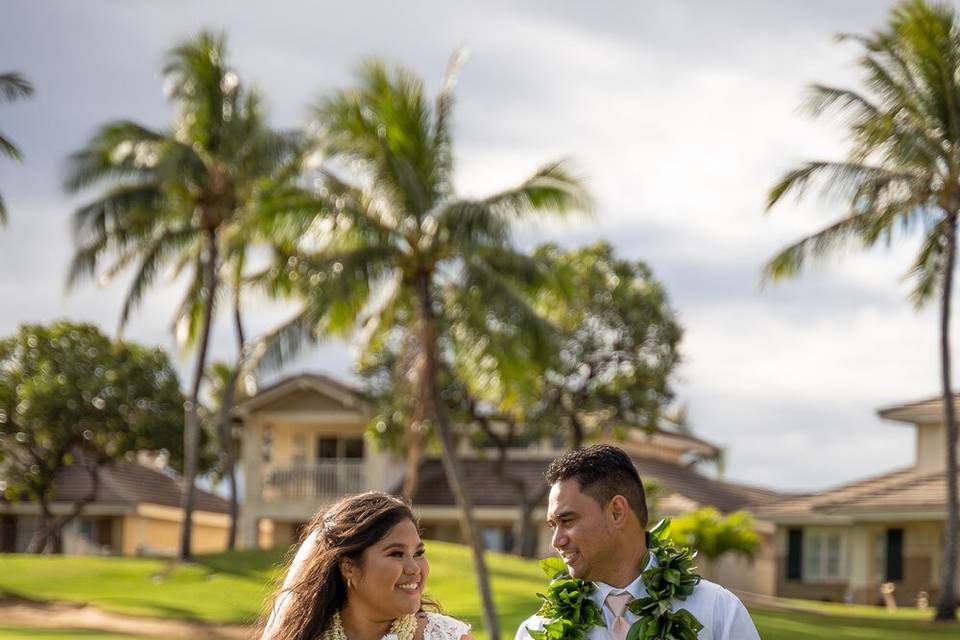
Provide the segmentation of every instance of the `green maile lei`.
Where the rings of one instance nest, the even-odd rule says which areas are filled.
[[[675,600],[683,601],[692,594],[701,578],[695,571],[693,564],[696,553],[687,548],[675,545],[667,537],[670,520],[665,518],[649,532],[647,543],[648,550],[641,562],[647,568],[652,556],[657,561],[640,574],[648,595],[634,600],[626,606],[640,618],[628,629],[627,640],[695,640],[703,625],[686,609],[671,610],[671,602]],[[541,561],[540,566],[551,580],[545,593],[538,593],[543,603],[536,614],[546,619],[542,630],[527,629],[534,640],[585,640],[594,626],[605,626],[599,607],[589,597],[594,590],[592,583],[571,577],[561,558],[549,558]]]

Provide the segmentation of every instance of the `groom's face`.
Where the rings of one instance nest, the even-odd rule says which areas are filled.
[[[603,580],[605,576],[605,562],[611,559],[608,548],[611,543],[611,530],[607,512],[592,496],[582,492],[577,479],[568,479],[553,484],[550,491],[547,517],[549,526],[553,531],[552,545],[562,557],[573,577],[588,580]]]

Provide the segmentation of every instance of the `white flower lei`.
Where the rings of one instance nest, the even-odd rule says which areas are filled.
[[[383,636],[383,640],[413,640],[414,638],[417,626],[416,614],[409,614],[398,618],[393,621],[387,634]],[[342,622],[341,616],[339,611],[335,612],[328,628],[321,637],[321,640],[349,640],[345,632]]]

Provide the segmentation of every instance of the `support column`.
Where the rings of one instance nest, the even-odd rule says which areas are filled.
[[[847,565],[849,578],[848,585],[849,595],[853,602],[865,604],[874,602],[877,591],[877,586],[874,575],[873,541],[872,532],[868,526],[860,524],[851,527],[849,537],[847,541],[848,559]]]

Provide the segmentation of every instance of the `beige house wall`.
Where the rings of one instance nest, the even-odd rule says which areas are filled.
[[[945,444],[946,438],[944,425],[940,422],[934,423],[920,423],[916,425],[916,453],[915,466],[918,472],[925,473],[943,472],[946,468]],[[958,453],[960,453],[960,444],[958,444]]]
[[[902,606],[915,606],[920,592],[926,592],[931,601],[939,590],[939,574],[941,563],[942,523],[889,520],[884,522],[858,523],[837,527],[846,533],[844,579],[831,581],[786,580],[787,531],[790,527],[786,525],[779,526],[775,539],[777,572],[776,595],[783,597],[837,601],[850,601],[863,604],[878,604],[882,602],[880,587],[885,579],[886,562],[885,549],[886,531],[891,528],[903,528],[903,579],[894,583],[896,601]]]
[[[309,465],[315,462],[317,438],[323,437],[364,437],[363,483],[359,490],[387,490],[399,482],[402,472],[402,461],[392,454],[379,450],[365,430],[370,419],[358,410],[349,408],[315,390],[296,390],[246,415],[241,440],[241,463],[246,481],[239,522],[238,545],[242,548],[287,545],[291,537],[291,530],[300,524],[311,520],[317,512],[325,508],[340,496],[305,498],[284,498],[264,499],[263,483],[274,469],[290,467],[299,462]],[[264,440],[266,432],[270,433],[270,460],[264,460]],[[266,522],[272,523],[273,530],[266,532],[263,527]]]
[[[122,555],[151,555],[170,556],[177,555],[183,518],[182,511],[178,508],[146,504],[140,504],[135,514],[124,517],[120,526],[122,531],[121,545]],[[229,517],[225,514],[200,511],[195,511],[193,515],[193,526],[191,538],[192,550],[196,553],[211,553],[225,551],[229,526]]]

